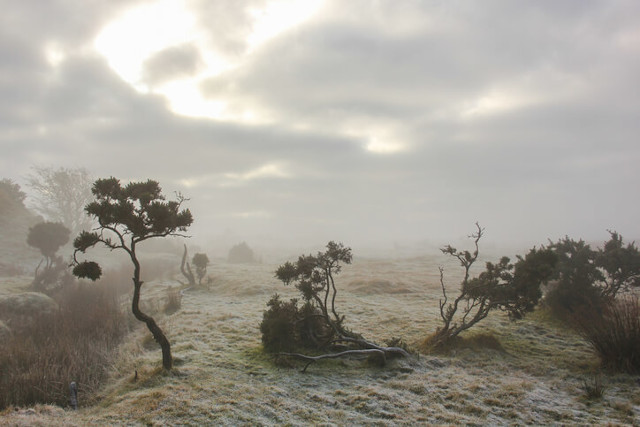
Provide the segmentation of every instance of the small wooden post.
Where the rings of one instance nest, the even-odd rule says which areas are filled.
[[[77,410],[78,403],[77,394],[77,386],[75,381],[74,381],[70,383],[70,401],[71,405],[74,410]]]

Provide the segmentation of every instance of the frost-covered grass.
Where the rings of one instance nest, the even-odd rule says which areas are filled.
[[[73,425],[106,424],[161,425],[181,424],[200,425],[402,425],[431,424],[569,424],[640,423],[640,387],[635,376],[599,373],[605,391],[601,399],[588,399],[584,384],[598,374],[598,360],[584,340],[540,312],[513,324],[498,312],[467,333],[465,342],[449,354],[423,354],[410,359],[393,360],[383,369],[359,360],[333,360],[318,362],[302,374],[298,368],[277,367],[261,350],[259,326],[268,298],[276,291],[286,299],[295,296],[294,289],[286,288],[272,276],[277,265],[230,265],[217,263],[208,269],[214,280],[210,290],[185,291],[178,312],[158,318],[172,344],[176,367],[169,375],[161,370],[161,351],[153,346],[144,328],[136,329],[121,348],[118,362],[111,368],[111,379],[92,405],[75,412],[40,406],[3,413],[0,423],[31,425]],[[357,260],[337,277],[339,289],[337,307],[346,317],[346,326],[379,343],[396,336],[415,347],[438,326],[439,275],[437,267],[442,257],[389,260]],[[150,306],[161,307],[169,291],[179,284],[166,279],[145,284],[142,293]],[[456,264],[446,264],[447,281],[454,289]],[[502,347],[482,343],[493,343],[497,339]]]

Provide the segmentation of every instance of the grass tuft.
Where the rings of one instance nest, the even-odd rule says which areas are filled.
[[[50,316],[33,316],[33,321],[7,339],[0,351],[0,409],[14,405],[21,406],[43,403],[65,406],[69,403],[69,383],[74,380],[77,384],[80,404],[88,403],[89,398],[106,378],[110,357],[127,331],[125,318],[112,294],[102,287],[81,285],[72,290],[68,289],[57,297],[59,309]]]
[[[604,395],[605,387],[602,383],[601,379],[599,375],[594,375],[590,381],[586,379],[583,382],[583,386],[584,396],[589,400],[594,400],[601,399]]]
[[[597,353],[604,367],[633,374],[640,373],[640,303],[637,296],[630,295],[610,302],[600,309],[592,309],[578,316],[575,323],[581,334]]]

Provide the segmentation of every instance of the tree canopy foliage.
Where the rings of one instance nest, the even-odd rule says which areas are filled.
[[[33,168],[33,173],[29,175],[27,184],[34,192],[34,209],[48,220],[62,223],[71,230],[74,235],[91,226],[91,222],[84,210],[84,206],[91,201],[92,197],[91,189],[92,179],[88,171],[83,168],[69,169],[65,168],[41,167],[37,166]]]
[[[588,244],[582,240],[574,240],[568,237],[550,243],[549,248],[555,252],[559,260],[554,276],[556,284],[547,297],[551,305],[557,308],[572,311],[579,307],[583,307],[587,305],[598,305],[606,300],[615,298],[619,293],[627,291],[633,287],[640,285],[640,252],[633,242],[625,245],[622,236],[614,231],[609,231],[610,237],[604,244],[602,248],[594,249]]]
[[[71,277],[68,270],[68,263],[63,262],[63,257],[56,255],[57,251],[69,241],[70,234],[70,230],[61,223],[47,222],[43,222],[35,225],[29,229],[27,240],[27,244],[38,249],[44,257],[45,263],[44,269],[40,272],[41,261],[35,271],[35,276],[31,286],[37,291],[47,293],[54,292],[71,282]]]
[[[113,250],[118,249],[124,250],[129,256],[134,266],[134,292],[132,304],[132,310],[135,317],[145,323],[163,350],[163,365],[167,370],[172,368],[172,359],[169,342],[153,318],[142,312],[139,307],[140,291],[143,283],[140,278],[141,266],[136,253],[137,245],[146,240],[153,238],[171,236],[180,236],[192,223],[193,219],[190,210],[181,208],[185,198],[178,194],[176,201],[166,201],[158,182],[151,180],[144,182],[132,182],[123,186],[118,179],[112,177],[105,179],[99,179],[93,184],[92,192],[95,200],[86,205],[85,211],[100,224],[94,232],[82,231],[74,241],[75,252],[74,259],[76,264],[73,270],[74,275],[95,280],[101,276],[101,268],[97,263],[90,261],[79,262],[76,256],[99,243]]]
[[[47,262],[47,267],[50,265],[60,247],[66,244],[69,240],[70,234],[70,230],[61,223],[47,222],[43,222],[37,224],[30,228],[27,239],[27,243],[31,246],[37,248],[45,258]]]

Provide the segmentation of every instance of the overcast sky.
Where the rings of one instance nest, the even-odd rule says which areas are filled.
[[[203,244],[226,233],[250,242],[322,244],[333,238],[353,247],[423,241],[439,246],[471,233],[477,220],[485,227],[488,244],[529,246],[566,236],[604,242],[613,228],[630,240],[640,237],[640,1],[479,1],[357,0],[245,1],[3,0],[0,24],[0,175],[22,184],[32,165],[88,169],[97,177],[114,176],[124,181],[156,179],[170,196],[177,189],[191,199],[188,204],[195,218],[191,234]]]

